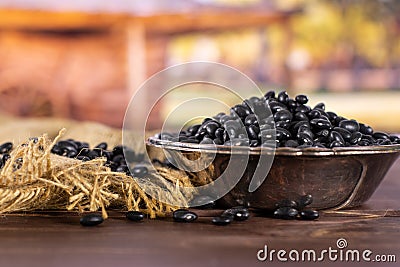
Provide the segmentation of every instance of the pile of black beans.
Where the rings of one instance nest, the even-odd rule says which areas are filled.
[[[0,169],[3,168],[6,162],[10,157],[10,154],[9,154],[13,148],[13,143],[11,142],[7,142],[0,145]]]
[[[138,153],[129,148],[120,145],[116,146],[110,150],[108,150],[108,145],[105,141],[97,145],[91,150],[88,143],[77,141],[73,139],[69,139],[67,140],[63,140],[58,142],[52,147],[51,152],[58,155],[85,161],[87,161],[101,157],[105,157],[107,160],[105,164],[107,166],[113,171],[118,172],[122,172],[132,176],[140,178],[145,176],[148,172],[148,168],[142,164],[136,164],[134,168],[132,168],[132,173],[129,171],[128,164],[125,159],[124,150],[128,158],[134,162],[141,163],[144,158],[144,154]]]
[[[301,196],[298,201],[288,199],[284,199],[280,201],[276,204],[276,208],[273,213],[273,217],[279,219],[292,220],[290,219],[313,220],[318,219],[319,215],[318,211],[310,209],[305,209],[308,205],[312,204],[313,199],[311,195],[307,194],[308,195]]]
[[[274,91],[269,91],[262,97],[252,97],[239,104],[232,107],[229,114],[220,113],[213,117],[207,118],[200,124],[193,125],[177,134],[165,133],[158,134],[156,137],[160,139],[188,143],[245,146],[255,147],[259,146],[290,147],[305,148],[309,147],[330,148],[338,147],[384,145],[400,144],[400,137],[382,132],[374,131],[371,127],[352,119],[348,119],[333,112],[325,110],[325,103],[320,103],[312,107],[308,105],[308,96],[300,94],[293,99],[284,91],[280,92],[276,95]],[[272,140],[274,126],[276,130],[276,141]],[[267,105],[272,113],[268,117]]]

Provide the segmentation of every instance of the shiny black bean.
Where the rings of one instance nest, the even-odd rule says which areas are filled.
[[[281,127],[279,128],[289,129],[290,123],[282,121],[279,121],[275,123],[275,127]]]
[[[232,113],[237,114],[240,118],[244,118],[248,115],[251,114],[251,111],[246,107],[242,105],[238,105],[234,106],[231,110]]]
[[[365,139],[363,139],[359,141],[358,144],[360,146],[368,146],[372,144],[372,143]]]
[[[248,209],[242,206],[237,206],[239,207],[234,207],[226,210],[222,213],[220,217],[230,217],[235,220],[238,221],[242,221],[246,220],[250,217],[250,213]]]
[[[329,141],[332,142],[336,142],[334,141],[341,143],[342,145],[342,147],[345,143],[344,139],[340,133],[336,131],[332,130],[329,135],[328,138]]]
[[[277,97],[278,101],[284,104],[287,103],[287,102],[289,98],[289,97],[286,91],[281,91],[278,95]]]
[[[215,138],[215,131],[219,128],[220,124],[213,121],[208,123],[207,123],[205,127],[207,134],[213,138]]]
[[[73,158],[77,156],[78,154],[79,153],[75,150],[71,150],[67,152],[66,156],[69,158]]]
[[[378,139],[388,139],[389,141],[389,135],[385,133],[376,131],[377,132],[375,132],[372,134],[373,138]]]
[[[372,135],[374,131],[373,130],[370,126],[366,125],[367,124],[360,123],[359,126],[360,127],[359,131],[363,134],[368,135]]]
[[[63,151],[63,149],[61,149],[57,144],[53,146],[51,150],[51,153],[59,155],[61,155]]]
[[[187,131],[191,136],[194,136],[197,132],[201,125],[199,124],[195,124],[197,125],[193,125],[188,128]]]
[[[328,111],[328,112],[325,113],[327,114],[329,119],[331,122],[335,120],[337,118],[337,114],[333,112]]]
[[[196,213],[190,211],[185,209],[179,209],[173,212],[173,218],[175,222],[191,222],[195,221],[198,217]]]
[[[63,140],[65,141],[60,141],[56,144],[61,148],[64,148],[69,147],[67,148],[73,147],[76,151],[79,148],[77,144],[73,141]]]
[[[11,142],[7,142],[0,145],[0,154],[8,153],[12,150],[13,146],[13,143]]]
[[[138,211],[127,211],[125,215],[128,220],[138,222],[138,221],[142,221],[144,218],[144,214],[142,212]]]
[[[260,146],[260,141],[258,140],[250,140],[250,142],[249,146],[251,147],[255,147]]]
[[[297,121],[307,121],[307,123],[309,119],[308,118],[306,114],[302,112],[296,112],[294,115],[294,120]]]
[[[308,113],[308,117],[311,119],[319,118],[321,117],[321,113],[317,110],[312,110]]]
[[[251,140],[257,140],[258,138],[258,137],[260,130],[256,125],[251,125],[247,127],[246,128],[248,136]]]
[[[87,161],[91,160],[89,157],[81,155],[80,155],[75,158],[82,161]]]
[[[316,104],[314,108],[315,109],[320,109],[325,110],[325,104],[321,102],[321,103]]]
[[[80,224],[83,226],[95,226],[100,224],[104,221],[103,217],[99,214],[89,214],[82,216],[80,219]]]
[[[298,200],[298,204],[300,209],[301,209],[311,204],[312,204],[313,200],[313,199],[312,195],[308,194],[301,196]]]
[[[389,138],[389,139],[391,142],[395,142],[399,140],[400,140],[400,138],[398,136],[394,135],[390,135]]]
[[[356,132],[360,130],[360,127],[358,122],[354,120],[342,120],[341,122],[340,120],[339,127],[342,128],[343,128],[349,131],[350,132]]]
[[[233,120],[234,120],[234,118],[228,115],[223,115],[219,120],[219,121],[222,125],[228,121]]]
[[[292,137],[291,136],[291,135],[289,131],[283,128],[278,128],[277,126],[276,131],[276,139],[281,140],[286,140]]]
[[[105,142],[101,142],[103,143],[100,143],[93,148],[100,149],[106,150],[108,146],[109,145]]]
[[[247,116],[246,117],[244,121],[244,123],[246,126],[253,125],[258,125],[258,123],[257,118],[255,114],[250,114]]]
[[[309,127],[308,127],[304,125],[303,125],[299,127],[298,130],[298,134],[296,135],[297,139],[299,137],[299,133],[303,133],[306,134],[312,139],[314,138],[314,134]]]
[[[305,95],[304,95],[300,94],[302,95],[297,95],[295,98],[296,102],[300,104],[304,104],[303,105],[307,103],[308,101],[308,97]]]
[[[233,220],[233,218],[226,216],[227,217],[219,216],[218,217],[214,217],[212,220],[212,222],[214,225],[223,226],[230,224]]]
[[[276,218],[289,220],[297,218],[298,212],[296,209],[288,207],[282,207],[277,209],[274,212],[274,217]]]
[[[343,137],[344,141],[350,141],[352,134],[353,133],[351,133],[347,130],[343,128],[339,127],[334,127],[333,130],[337,132]]]
[[[351,134],[350,141],[349,141],[351,145],[354,145],[361,141],[363,135],[361,135],[363,134],[359,132],[355,132]]]
[[[334,141],[330,143],[328,147],[331,148],[338,147],[342,147],[346,144],[339,142],[341,141]]]
[[[273,114],[274,113],[275,113],[281,110],[287,110],[287,109],[286,105],[283,104],[279,102],[275,101],[274,101],[270,103],[269,102],[269,107]]]
[[[315,128],[319,130],[326,129],[331,129],[332,127],[332,125],[329,120],[321,119],[313,119],[310,121],[310,125]]]
[[[125,172],[129,171],[128,166],[126,165],[121,165],[116,168],[116,172],[120,172],[127,173]]]
[[[304,210],[300,212],[300,219],[305,220],[314,220],[319,218],[319,214],[318,211],[314,210]]]
[[[298,130],[301,126],[304,126],[311,127],[308,121],[301,121],[299,122],[295,123],[293,127],[290,128],[292,129],[290,129],[292,133],[297,134]]]
[[[299,145],[303,145],[312,146],[313,144],[313,139],[307,134],[300,132],[300,134],[299,132],[297,136],[297,140],[299,144]]]
[[[275,206],[279,208],[285,207],[296,208],[297,210],[298,204],[296,201],[288,199],[284,199],[280,200],[278,203],[277,202]]]
[[[141,178],[148,174],[148,168],[145,166],[141,165],[137,165],[131,170],[132,172],[132,174],[134,177]]]
[[[274,115],[274,120],[277,121],[282,121],[289,122],[291,121],[293,117],[291,112],[287,110],[279,110],[281,111],[277,111]]]
[[[275,98],[275,91],[271,90],[267,92],[264,96],[264,97],[266,100],[271,98]]]
[[[307,113],[312,110],[311,109],[309,106],[305,105],[300,105],[296,107],[295,112],[300,112]]]
[[[224,141],[222,139],[216,138],[213,140],[214,144],[219,145],[223,145],[224,143]]]
[[[297,106],[298,105],[296,101],[292,99],[289,99],[286,104],[289,109],[291,110],[295,110],[295,109]]]

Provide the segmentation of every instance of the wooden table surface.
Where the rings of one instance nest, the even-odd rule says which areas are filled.
[[[275,266],[278,262],[276,256],[273,262],[257,260],[257,252],[266,245],[271,249],[299,250],[310,249],[318,251],[331,247],[337,250],[336,241],[340,238],[345,238],[348,245],[346,249],[372,250],[371,258],[378,254],[396,255],[397,263],[353,262],[349,263],[324,261],[324,265],[345,266],[396,266],[400,260],[400,179],[400,160],[398,160],[388,173],[385,179],[373,196],[364,206],[341,213],[322,213],[319,220],[310,222],[277,220],[254,215],[246,222],[235,222],[228,226],[215,226],[210,223],[211,216],[219,211],[198,211],[200,218],[196,222],[188,224],[175,223],[169,218],[161,220],[148,220],[138,223],[128,222],[121,213],[113,212],[110,219],[96,227],[82,227],[79,223],[79,215],[72,213],[12,214],[0,216],[0,266],[164,266]],[[285,266],[296,265],[292,262],[286,262]],[[308,261],[299,265],[310,266]]]

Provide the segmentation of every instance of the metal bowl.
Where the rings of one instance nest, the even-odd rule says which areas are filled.
[[[330,149],[320,148],[307,148],[303,149],[291,148],[277,148],[271,168],[262,184],[254,192],[248,192],[249,185],[257,166],[260,156],[267,148],[258,147],[254,148],[240,147],[233,152],[229,146],[215,146],[216,149],[211,149],[204,145],[166,141],[153,138],[148,138],[146,145],[150,159],[164,160],[165,152],[188,159],[197,159],[200,153],[210,153],[215,155],[207,167],[211,176],[211,180],[215,180],[224,172],[233,153],[240,154],[249,153],[247,166],[239,181],[230,191],[216,202],[222,207],[229,207],[247,203],[253,208],[266,209],[273,209],[278,201],[284,199],[290,199],[295,200],[306,194],[311,194],[314,200],[310,207],[317,209],[339,209],[358,206],[368,200],[377,188],[389,169],[400,154],[400,145],[353,147],[342,147]],[[191,176],[196,177],[195,171]]]

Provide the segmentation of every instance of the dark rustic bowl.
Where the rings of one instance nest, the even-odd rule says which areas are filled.
[[[302,195],[311,194],[314,200],[310,207],[318,209],[339,209],[357,206],[368,200],[375,191],[389,169],[400,154],[400,145],[389,145],[385,146],[351,147],[343,147],[330,149],[314,148],[299,149],[295,148],[277,148],[272,166],[264,182],[253,192],[247,191],[261,154],[266,148],[259,147],[255,148],[241,147],[233,153],[249,153],[249,158],[246,169],[240,180],[233,189],[219,200],[218,204],[224,207],[235,206],[239,204],[248,203],[252,208],[273,209],[278,201],[284,199],[297,199]],[[149,138],[146,145],[150,159],[156,159],[163,160],[164,152],[181,152],[173,154],[190,159],[197,159],[200,153],[216,153],[215,157],[207,168],[212,168],[213,180],[219,177],[225,170],[232,152],[229,146],[216,146],[216,150],[210,149],[203,145],[164,141],[153,138]]]

